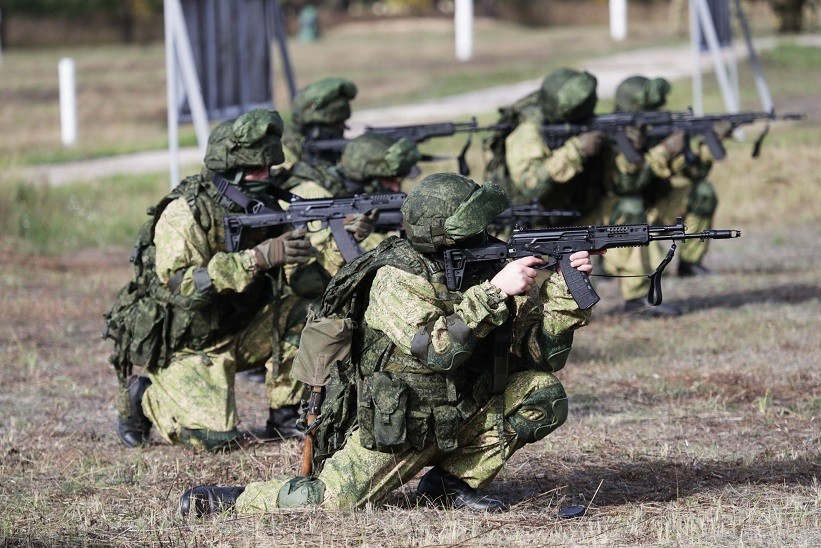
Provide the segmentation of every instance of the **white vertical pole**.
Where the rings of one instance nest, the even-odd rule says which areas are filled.
[[[179,150],[179,142],[177,93],[178,78],[176,67],[172,19],[174,15],[171,9],[170,0],[164,0],[164,21],[167,93],[167,114],[168,132],[170,188],[174,188],[180,181]]]
[[[455,53],[457,61],[467,61],[472,58],[473,40],[473,0],[456,0],[454,13],[455,35]]]
[[[172,22],[174,26],[173,31],[175,49],[183,81],[195,128],[200,152],[204,157],[209,134],[209,128],[208,119],[195,66],[194,59],[181,5],[179,0],[165,0],[172,4],[171,9],[173,13]]]
[[[739,107],[737,99],[733,95],[729,77],[724,63],[720,53],[720,47],[712,18],[706,0],[690,0],[695,2],[698,14],[713,61],[714,69],[725,106],[728,112],[735,113],[739,112]]]
[[[61,133],[62,143],[66,146],[71,146],[76,143],[77,131],[76,95],[75,74],[75,65],[73,59],[69,58],[62,58],[58,64],[59,86],[60,120],[61,120]]]
[[[703,95],[703,87],[701,67],[701,53],[700,48],[701,36],[695,4],[690,0],[688,4],[690,35],[693,73],[692,71],[692,94],[693,96],[692,107],[695,114],[700,115],[704,114]]]
[[[610,0],[609,3],[610,30],[612,39],[616,41],[623,41],[627,35],[627,0]]]

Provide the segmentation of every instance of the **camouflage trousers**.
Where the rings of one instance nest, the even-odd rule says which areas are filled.
[[[563,422],[566,415],[566,397],[560,398],[565,400],[565,415],[552,426],[535,437],[528,438],[517,425],[523,421],[538,420],[528,402],[547,392],[564,396],[564,391],[556,377],[546,372],[528,371],[511,375],[503,394],[492,397],[461,426],[458,436],[458,449],[447,453],[440,451],[434,443],[421,451],[410,450],[397,453],[376,452],[362,447],[358,430],[354,430],[343,448],[326,461],[318,478],[324,485],[324,506],[330,508],[360,508],[368,504],[380,504],[396,489],[409,482],[425,467],[435,465],[460,478],[474,488],[482,488],[491,482],[503,466],[498,414],[503,413],[504,460],[508,459],[526,444],[538,440]],[[236,504],[237,513],[264,513],[277,507],[278,494],[286,480],[273,480],[248,484]]]
[[[708,181],[702,180],[695,184],[689,179],[682,177],[672,178],[670,190],[660,199],[641,212],[641,218],[627,218],[616,211],[618,201],[611,197],[607,200],[603,209],[605,214],[602,223],[625,224],[638,222],[652,224],[670,224],[675,222],[677,217],[683,217],[687,232],[695,232],[710,229],[717,202],[712,186]],[[647,297],[650,286],[650,280],[646,275],[652,273],[663,260],[670,246],[670,242],[651,242],[649,246],[609,249],[603,259],[604,270],[608,275],[625,276],[619,279],[621,296],[625,301]],[[676,244],[679,261],[694,264],[699,264],[708,250],[709,240],[690,239]]]
[[[240,421],[237,413],[234,385],[236,373],[257,367],[264,364],[268,370],[266,385],[269,407],[276,408],[300,403],[303,386],[289,377],[290,367],[298,345],[299,335],[304,324],[307,305],[304,300],[291,295],[265,306],[242,331],[222,339],[212,346],[197,350],[185,349],[176,353],[167,367],[147,372],[152,383],[143,395],[142,410],[162,437],[172,444],[183,444],[198,450],[218,449],[238,436],[237,426]],[[275,361],[273,350],[275,346],[278,350]]]

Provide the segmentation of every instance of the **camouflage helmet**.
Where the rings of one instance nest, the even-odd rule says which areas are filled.
[[[550,122],[578,122],[586,119],[593,115],[597,100],[596,90],[597,80],[593,75],[585,71],[579,71],[567,68],[561,68],[552,72],[545,77],[540,88],[544,114]]]
[[[294,97],[292,105],[292,121],[298,125],[333,125],[341,123],[348,119],[351,114],[350,101],[355,98],[357,91],[356,85],[347,79],[335,77],[328,77],[313,83],[298,92]]]
[[[204,161],[205,167],[212,171],[224,173],[244,168],[260,168],[282,163],[284,159],[280,138],[283,130],[283,123],[278,113],[271,109],[258,108],[241,115],[234,121],[223,122],[214,128],[209,137]]]
[[[358,181],[381,177],[406,177],[415,165],[422,158],[414,142],[404,137],[397,140],[386,135],[374,133],[365,133],[346,144],[339,162],[339,169],[344,177]]]
[[[651,80],[642,76],[631,76],[618,85],[615,95],[615,108],[617,112],[635,112],[647,110],[656,110],[665,105],[667,96],[671,89],[670,83],[665,78],[656,78]]]
[[[453,173],[436,173],[426,177],[411,189],[401,208],[404,228],[412,245],[416,250],[426,253],[431,253],[462,240],[481,233],[492,220],[511,205],[503,188],[489,181],[481,186],[470,179]]]

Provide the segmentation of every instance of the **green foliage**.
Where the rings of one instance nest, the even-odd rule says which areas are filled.
[[[115,16],[132,15],[140,15],[150,13],[161,13],[163,4],[162,0],[4,0],[1,5],[5,15],[22,14],[32,16],[52,16],[70,18],[96,13],[101,13]]]
[[[145,210],[167,191],[167,179],[164,173],[134,176],[119,176],[103,181],[54,187],[33,184],[20,181],[0,181],[0,229],[7,239],[17,242],[29,251],[45,253],[56,253],[74,249],[107,245],[131,245],[140,226],[147,218]]]

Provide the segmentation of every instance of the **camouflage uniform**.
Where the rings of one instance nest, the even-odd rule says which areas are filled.
[[[606,222],[611,224],[662,223],[674,222],[676,217],[683,216],[690,231],[706,230],[711,227],[717,200],[712,184],[705,178],[712,163],[708,147],[701,142],[696,145],[696,164],[688,166],[683,153],[673,154],[663,143],[648,149],[639,163],[631,165],[621,153],[617,153],[616,168],[610,189],[611,199],[605,212]],[[620,278],[621,295],[626,302],[644,300],[651,283],[645,275],[650,272],[661,262],[664,252],[660,246],[654,244],[647,247],[612,249],[603,257],[604,268],[608,273],[627,277]],[[665,104],[671,86],[666,80],[659,78],[652,80],[639,76],[633,76],[620,83],[616,93],[616,111],[621,112],[656,110]],[[692,265],[698,265],[706,252],[708,243],[697,240],[688,240],[678,246],[682,273]]]
[[[307,140],[326,140],[343,138],[345,127],[344,123],[351,115],[350,101],[354,99],[357,93],[357,89],[354,83],[343,78],[329,77],[313,83],[298,92],[293,99],[291,121],[285,128],[282,138],[283,150],[285,156],[284,167],[288,170],[303,157],[303,146]],[[323,151],[316,163],[325,166],[333,166],[339,161],[339,152],[331,151]]]
[[[603,174],[610,159],[604,155],[590,152],[583,144],[584,136],[572,137],[555,149],[548,148],[541,134],[541,125],[547,123],[578,122],[592,116],[597,100],[595,91],[596,79],[591,74],[568,69],[558,69],[547,76],[537,92],[525,98],[512,108],[516,113],[516,126],[504,140],[504,170],[486,169],[485,178],[496,181],[504,186],[513,203],[530,203],[537,200],[545,209],[574,209],[582,212],[582,217],[576,221],[580,224],[594,223],[603,192],[602,185]],[[488,166],[499,162],[492,159]]]
[[[540,440],[563,423],[567,415],[566,392],[553,374],[564,366],[571,348],[573,330],[588,323],[589,312],[579,310],[560,275],[546,271],[528,293],[509,298],[489,281],[502,266],[479,267],[470,274],[461,291],[448,291],[435,251],[484,232],[485,225],[510,205],[502,190],[491,182],[481,186],[454,174],[434,174],[412,189],[402,209],[410,242],[390,237],[374,251],[345,267],[330,284],[353,275],[369,259],[377,262],[357,340],[354,347],[357,363],[340,366],[330,373],[332,379],[322,411],[324,429],[317,436],[319,476],[249,484],[235,501],[237,512],[264,512],[274,508],[318,504],[334,507],[361,507],[368,503],[381,503],[390,492],[413,478],[423,467],[432,465],[474,489],[487,485],[497,475],[505,460],[526,444]],[[509,368],[497,391],[492,390],[489,359],[496,344],[504,345]],[[183,495],[183,507],[191,501]]]
[[[171,351],[166,363],[146,364],[150,382],[141,397],[140,410],[165,440],[199,449],[215,450],[235,445],[239,438],[234,390],[235,373],[264,364],[271,370],[268,389],[270,405],[274,409],[299,404],[303,387],[288,377],[288,367],[294,355],[307,310],[306,287],[320,295],[323,287],[312,287],[316,272],[335,267],[338,253],[327,230],[316,230],[309,235],[317,256],[304,263],[270,268],[261,266],[258,245],[272,237],[270,231],[250,231],[243,235],[242,250],[227,252],[223,220],[226,214],[244,212],[243,206],[216,189],[215,177],[231,176],[230,185],[239,189],[239,196],[254,197],[276,207],[265,189],[270,182],[243,178],[249,167],[281,163],[283,157],[279,139],[283,125],[276,111],[258,109],[216,127],[211,135],[202,173],[181,182],[182,195],[166,204],[153,227],[153,263],[159,290],[169,298],[166,307],[170,329],[164,339]],[[329,196],[323,188],[301,184],[291,190],[306,197]]]

